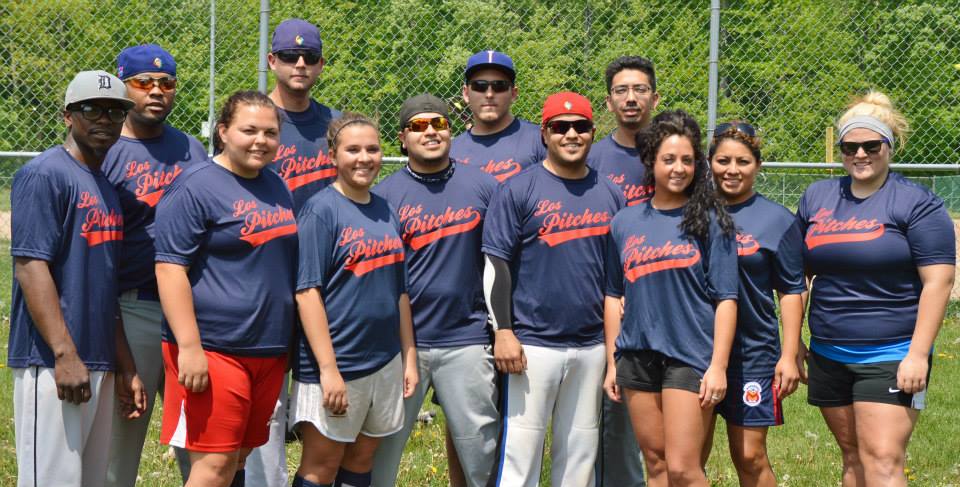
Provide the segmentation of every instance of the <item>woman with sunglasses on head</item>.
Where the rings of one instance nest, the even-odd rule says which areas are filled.
[[[804,193],[797,212],[805,235],[804,258],[807,274],[813,278],[810,299],[809,403],[819,407],[843,454],[843,485],[906,485],[904,470],[906,447],[924,403],[932,360],[933,344],[942,323],[954,277],[955,249],[953,225],[940,197],[889,169],[895,151],[904,145],[908,124],[883,93],[871,92],[856,100],[839,119],[840,148],[847,176],[813,183]]]
[[[164,314],[163,355],[165,370],[164,411],[161,442],[189,450],[192,465],[186,486],[235,486],[244,484],[243,462],[252,449],[267,442],[268,424],[282,386],[295,314],[293,294],[296,271],[297,241],[292,199],[281,178],[266,168],[277,152],[280,121],[275,105],[265,96],[251,90],[233,93],[224,106],[217,124],[217,145],[222,151],[208,163],[191,165],[180,174],[156,206],[156,274],[161,306]]]
[[[776,486],[776,480],[767,456],[766,447],[767,428],[783,423],[781,400],[796,390],[800,377],[797,360],[803,313],[802,294],[805,290],[802,250],[803,239],[799,224],[791,211],[755,192],[754,183],[761,166],[761,142],[753,126],[738,120],[718,125],[709,152],[714,181],[737,228],[737,249],[739,265],[739,290],[737,326],[727,371],[729,393],[715,409],[726,421],[730,452],[742,486]],[[778,330],[775,293],[779,295],[780,315],[784,327],[782,351]],[[713,441],[707,440],[703,460],[707,459]]]
[[[360,114],[348,113],[330,123],[327,134],[331,158],[339,171],[335,182],[309,199],[298,215],[300,244],[296,300],[302,325],[293,374],[295,380],[291,397],[291,424],[298,426],[303,443],[301,462],[292,486],[296,487],[337,486],[370,486],[373,457],[381,438],[397,432],[403,427],[403,399],[412,395],[418,380],[409,297],[407,293],[404,246],[396,213],[384,198],[369,192],[381,167],[382,156],[378,128],[372,120]]]
[[[734,226],[713,186],[710,168],[701,150],[699,125],[683,111],[667,111],[656,116],[637,138],[646,172],[646,185],[656,188],[652,199],[620,211],[612,220],[607,258],[607,283],[604,319],[608,370],[603,388],[612,400],[625,401],[643,454],[650,486],[708,486],[701,464],[701,454],[712,419],[714,407],[722,401],[727,390],[727,365],[736,325],[738,288],[737,277],[737,253]],[[620,297],[625,300],[621,326]]]

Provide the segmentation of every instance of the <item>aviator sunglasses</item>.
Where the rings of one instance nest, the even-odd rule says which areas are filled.
[[[860,142],[846,142],[842,141],[838,144],[840,149],[841,153],[847,156],[855,156],[861,147],[868,154],[875,154],[879,153],[883,145],[886,141],[882,139],[878,140],[871,140]]]
[[[512,84],[509,80],[474,80],[469,82],[470,89],[476,92],[485,93],[490,87],[496,93],[502,93],[507,91],[511,88]]]
[[[119,107],[104,108],[97,105],[89,104],[79,104],[68,108],[72,112],[77,112],[81,114],[83,118],[89,121],[98,121],[105,113],[111,123],[120,123],[124,121],[127,115],[127,110]]]
[[[441,117],[425,118],[415,118],[410,120],[405,126],[410,129],[411,132],[425,132],[428,126],[432,126],[437,131],[447,130],[449,127],[449,123],[446,117],[439,116]]]
[[[274,53],[274,54],[281,62],[289,64],[295,64],[302,56],[306,65],[316,65],[322,58],[321,53],[310,50],[281,50]]]
[[[547,125],[548,130],[552,133],[562,135],[567,133],[571,127],[579,134],[589,133],[594,127],[593,123],[589,120],[582,119],[573,121],[557,120],[548,122]]]
[[[728,122],[717,125],[714,134],[714,138],[730,131],[736,132],[740,132],[750,137],[757,137],[756,130],[751,124],[743,122],[734,121],[732,122]]]
[[[156,85],[164,92],[173,91],[176,87],[177,83],[177,79],[169,76],[156,77],[144,76],[137,76],[126,79],[124,82],[136,89],[147,91],[152,90]]]

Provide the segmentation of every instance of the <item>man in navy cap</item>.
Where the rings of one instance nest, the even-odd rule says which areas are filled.
[[[293,18],[282,21],[274,29],[268,63],[276,78],[276,85],[269,95],[279,109],[281,116],[280,146],[271,168],[280,174],[294,198],[294,208],[297,212],[310,197],[336,180],[336,167],[329,159],[326,133],[330,121],[341,116],[340,112],[318,102],[310,97],[310,91],[318,80],[325,63],[322,40],[316,26],[305,20]],[[286,430],[286,407],[288,392],[286,385],[282,388],[275,415],[271,418],[269,442],[253,450],[247,458],[245,466],[246,480],[249,485],[277,487],[286,485],[288,480],[284,441]]]
[[[116,372],[122,395],[118,413],[131,417],[142,413],[145,398],[121,326],[117,326],[117,262],[124,233],[120,202],[116,192],[100,170],[105,156],[118,138],[128,111],[133,105],[121,80],[103,71],[78,72],[67,88],[62,116],[68,132],[64,142],[38,155],[15,173],[11,192],[12,214],[11,254],[15,257],[7,364],[12,371],[18,486],[104,486],[112,424]]]
[[[164,371],[161,353],[161,324],[163,316],[158,298],[154,269],[154,210],[165,190],[188,165],[206,162],[207,156],[203,146],[198,140],[167,124],[166,120],[174,105],[177,86],[177,65],[172,55],[156,43],[127,47],[117,56],[117,72],[134,104],[123,126],[120,138],[107,154],[103,167],[103,172],[119,194],[123,212],[125,233],[119,261],[119,305],[125,333],[130,344],[138,373],[145,388],[146,404],[141,416],[130,419],[114,416],[111,449],[106,485],[110,487],[131,486],[135,484],[142,451],[155,398],[160,387]],[[189,472],[189,462],[185,452],[177,452],[182,472]]]
[[[276,78],[276,85],[269,96],[280,109],[282,117],[280,140],[281,144],[272,167],[280,174],[293,194],[295,209],[299,209],[308,198],[334,181],[336,176],[336,169],[327,156],[326,132],[330,121],[340,116],[340,112],[311,99],[310,92],[322,72],[325,61],[322,54],[322,42],[317,27],[307,21],[299,19],[287,19],[280,23],[274,31],[268,63]]]
[[[514,64],[510,56],[498,51],[484,50],[472,55],[467,61],[462,96],[472,112],[472,128],[453,139],[451,156],[463,163],[477,166],[497,179],[501,183],[520,172],[525,167],[541,162],[546,155],[538,126],[515,117],[511,112],[511,107],[518,95]]]

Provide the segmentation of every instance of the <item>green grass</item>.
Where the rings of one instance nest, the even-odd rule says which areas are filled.
[[[960,303],[953,302],[948,311],[948,319],[938,339],[928,400],[929,409],[922,414],[908,451],[908,475],[913,486],[960,486],[960,377]],[[806,388],[802,387],[784,403],[786,425],[771,429],[768,439],[769,454],[781,486],[839,486],[840,457],[839,450],[816,409],[805,404]],[[401,466],[398,486],[440,487],[447,485],[443,432],[443,415],[438,411],[437,420],[427,425],[418,425],[413,433]],[[158,442],[160,413],[155,411],[140,467],[141,487],[172,487],[180,485],[175,461]],[[12,372],[0,365],[0,485],[15,485],[16,473],[12,401]],[[9,303],[12,268],[9,255],[9,242],[0,242],[0,363],[6,364],[6,346],[9,329]],[[707,467],[711,486],[737,486],[736,474],[729,460],[724,427],[720,421],[715,437],[713,453]],[[300,451],[299,443],[287,445],[288,469],[291,473],[296,469]],[[549,460],[545,460],[541,485],[549,485]],[[427,408],[437,408],[427,401]]]

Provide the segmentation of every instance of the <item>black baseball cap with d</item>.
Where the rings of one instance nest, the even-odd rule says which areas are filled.
[[[438,113],[449,119],[449,114],[447,104],[441,99],[428,93],[424,93],[407,99],[402,105],[399,114],[399,119],[401,131],[413,117],[421,113]],[[401,151],[403,155],[407,155],[406,149],[401,146]]]

